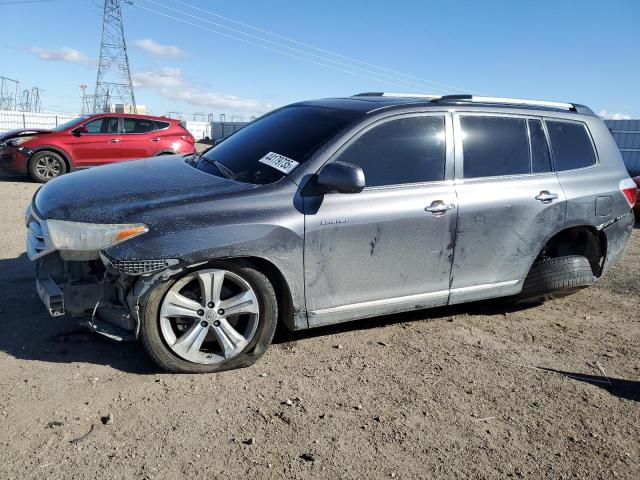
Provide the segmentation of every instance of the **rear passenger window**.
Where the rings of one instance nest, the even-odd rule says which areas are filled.
[[[146,133],[155,130],[155,125],[153,121],[144,119],[138,119],[124,118],[124,133]]]
[[[547,142],[541,120],[528,119],[531,148],[531,161],[532,173],[551,172],[552,170],[552,165]]]
[[[592,143],[589,134],[585,125],[577,122],[545,120],[549,134],[555,163],[555,167],[557,171],[569,170],[583,168],[596,164],[596,158]]]
[[[167,122],[159,121],[155,121],[156,129],[159,130],[165,129],[169,127],[171,123]]]
[[[530,158],[528,133],[526,120],[518,118],[489,116],[460,116],[464,157],[464,178],[470,178],[522,174],[530,173]]]
[[[445,129],[444,118],[439,116],[420,116],[388,121],[369,130],[348,146],[339,156],[340,161],[360,166],[364,170],[366,187],[438,181],[444,179],[445,157]]]

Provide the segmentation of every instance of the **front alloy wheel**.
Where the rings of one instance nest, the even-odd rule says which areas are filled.
[[[264,275],[250,267],[231,265],[222,265],[218,268],[209,268],[191,272],[181,278],[159,285],[149,297],[142,322],[141,334],[144,345],[151,357],[164,369],[175,372],[210,372],[249,365],[261,355],[270,343],[275,329],[277,314],[276,300],[272,285]]]
[[[259,320],[259,310],[257,298],[251,286],[239,276],[229,271],[220,269],[211,269],[198,271],[184,277],[173,285],[164,297],[160,313],[160,325],[163,338],[172,351],[182,358],[194,363],[207,364],[218,363],[239,355],[254,337]]]
[[[66,164],[62,157],[56,153],[51,151],[42,151],[34,154],[29,162],[28,170],[31,177],[38,182],[45,183],[65,173],[66,173]]]

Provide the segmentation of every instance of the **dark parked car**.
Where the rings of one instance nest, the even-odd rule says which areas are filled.
[[[28,256],[37,262],[37,284],[40,297],[51,314],[88,315],[92,330],[119,339],[140,339],[149,355],[162,368],[176,372],[210,372],[250,365],[267,350],[278,322],[294,330],[416,309],[501,297],[529,302],[568,294],[597,282],[621,257],[632,230],[636,187],[625,170],[619,150],[602,120],[585,107],[573,104],[464,96],[417,98],[368,94],[347,98],[319,100],[290,105],[263,116],[203,154],[130,162],[58,178],[44,186],[35,196],[27,212]]]
[[[0,133],[0,167],[7,172],[29,174],[35,181],[46,182],[72,170],[115,162],[153,156],[178,153],[185,154],[194,152],[195,140],[179,121],[164,117],[106,113],[79,117],[54,129],[21,129]]]

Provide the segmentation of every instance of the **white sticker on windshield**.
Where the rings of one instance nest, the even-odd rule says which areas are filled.
[[[299,163],[294,160],[279,154],[273,152],[269,152],[269,153],[260,159],[259,162],[270,166],[286,174],[287,174],[294,170],[299,164]]]

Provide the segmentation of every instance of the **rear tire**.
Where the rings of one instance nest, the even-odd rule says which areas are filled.
[[[593,284],[595,280],[589,261],[586,257],[578,255],[566,256],[539,261],[532,266],[523,286],[521,293],[509,298],[514,303],[519,304],[538,303],[550,299],[560,298],[574,293]]]
[[[41,151],[34,154],[29,161],[28,168],[29,174],[34,181],[41,183],[45,183],[67,172],[67,168],[66,163],[62,156],[52,151]]]

